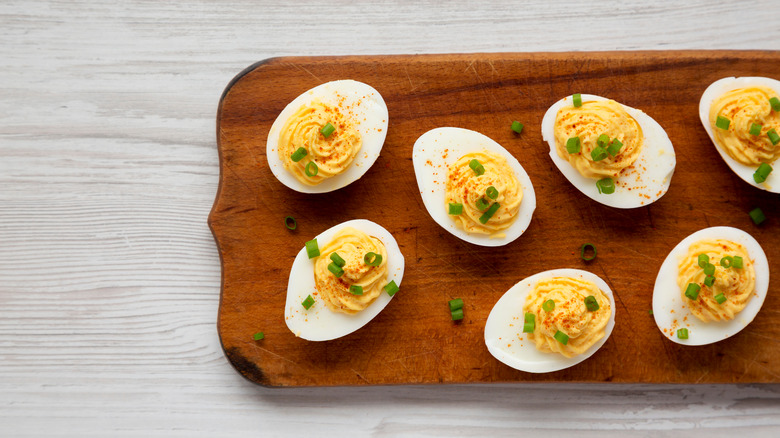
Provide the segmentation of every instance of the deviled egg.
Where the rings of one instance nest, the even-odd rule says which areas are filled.
[[[285,321],[288,327],[296,336],[312,341],[323,341],[335,339],[354,332],[372,320],[389,302],[401,285],[404,269],[404,258],[396,241],[390,233],[381,226],[368,220],[358,219],[339,224],[323,232],[307,243],[295,258],[290,273],[285,308]]]
[[[275,120],[268,134],[266,154],[270,169],[280,182],[294,190],[305,193],[326,193],[343,187],[362,177],[378,158],[385,140],[388,124],[388,108],[379,92],[367,84],[352,80],[339,80],[325,83],[306,91],[286,106]]]
[[[669,188],[676,163],[675,151],[667,134],[657,122],[642,111],[599,96],[586,94],[577,94],[563,98],[552,105],[544,115],[541,126],[543,139],[549,143],[551,160],[568,181],[584,194],[602,204],[617,208],[634,208],[651,204],[662,197]]]
[[[502,146],[485,135],[471,130],[451,127],[443,127],[428,131],[418,138],[413,149],[413,165],[418,186],[425,207],[435,222],[449,232],[465,241],[482,246],[499,246],[508,244],[520,236],[529,226],[537,202],[530,178],[518,161]]]
[[[555,269],[533,275],[518,282],[501,297],[490,312],[485,328],[485,342],[489,351],[496,359],[513,368],[532,373],[541,373],[557,371],[578,364],[593,355],[608,339],[614,327],[615,322],[613,293],[607,284],[599,277],[589,272],[576,269]]]
[[[700,101],[699,112],[701,122],[720,155],[729,167],[743,180],[756,187],[775,193],[780,193],[780,171],[771,171],[780,156],[780,81],[762,77],[727,77],[714,82],[703,93]]]
[[[739,332],[753,320],[761,307],[767,293],[769,281],[769,265],[765,254],[758,242],[746,232],[733,227],[711,227],[695,232],[681,241],[668,255],[660,268],[653,291],[653,313],[656,324],[665,336],[674,342],[687,345],[703,345],[721,341]]]

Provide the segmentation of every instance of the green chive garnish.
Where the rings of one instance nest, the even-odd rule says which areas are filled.
[[[517,121],[513,121],[511,125],[511,129],[518,134],[519,134],[522,132],[524,125]]]
[[[523,332],[526,333],[533,333],[535,329],[535,314],[528,312],[524,314],[524,321]]]
[[[488,201],[487,201],[482,197],[480,197],[476,202],[476,206],[479,211],[485,211],[490,205]]]
[[[362,295],[363,293],[363,287],[359,285],[351,285],[349,289],[349,292],[354,295]]]
[[[604,148],[600,146],[596,146],[591,152],[591,156],[593,161],[595,162],[600,161],[606,158],[608,154],[607,153],[607,152]]]
[[[489,198],[493,200],[497,199],[497,198],[499,194],[498,190],[493,186],[491,186],[486,189],[486,194]]]
[[[258,332],[253,335],[253,339],[256,341],[264,339],[264,333],[262,332]]]
[[[306,241],[305,246],[307,253],[309,259],[319,256],[320,254],[316,238],[307,242]]]
[[[586,261],[590,261],[596,258],[597,254],[597,251],[596,246],[590,243],[583,243],[580,248],[581,258]],[[592,251],[592,255],[587,257],[586,253],[590,251]]]
[[[481,224],[486,224],[489,220],[497,211],[500,207],[500,204],[496,202],[492,204],[488,210],[484,212],[482,216],[480,216],[479,220]]]
[[[310,177],[315,177],[318,173],[318,168],[317,164],[313,161],[310,161],[305,167],[305,174]]]
[[[608,144],[610,139],[608,135],[606,134],[603,134],[599,135],[596,141],[597,145],[603,148],[606,148]]]
[[[566,145],[567,152],[570,154],[579,153],[581,150],[581,146],[580,139],[577,135],[577,137],[573,137],[568,139]]]
[[[476,159],[472,159],[469,163],[469,167],[475,172],[477,176],[483,175],[485,172],[485,170],[482,164]]]
[[[285,226],[290,230],[295,230],[297,227],[297,223],[294,217],[290,216],[286,216],[284,220]]]
[[[750,135],[751,135],[755,136],[760,135],[762,129],[762,125],[754,123],[752,123],[750,128],[749,131]]]
[[[614,157],[615,156],[619,153],[623,145],[616,137],[615,139],[613,139],[607,150],[610,155]]]
[[[555,302],[551,299],[549,299],[542,304],[542,307],[545,312],[551,312],[555,307]]]
[[[333,262],[329,264],[328,264],[327,268],[335,277],[339,278],[344,274],[344,270],[340,267],[334,263]]]
[[[767,134],[772,145],[777,145],[780,141],[780,136],[776,131],[774,128],[768,131]]]
[[[688,329],[686,328],[682,328],[678,330],[677,331],[677,337],[680,339],[688,339]]]
[[[766,217],[763,212],[760,208],[755,208],[749,212],[749,216],[750,216],[754,223],[754,224],[759,225],[765,221]]]
[[[699,292],[701,288],[698,284],[694,283],[689,283],[685,292],[685,296],[692,300],[696,300],[698,296]]]
[[[777,97],[773,97],[769,99],[770,104],[773,110],[777,112],[780,112],[780,99]]]
[[[310,295],[308,295],[306,299],[302,302],[302,306],[307,310],[310,308],[311,308],[315,301],[313,297]]]
[[[715,296],[714,297],[715,301],[719,304],[723,304],[727,299],[723,293],[722,293]]]
[[[612,194],[615,190],[615,186],[614,181],[608,177],[598,180],[596,184],[599,193],[608,194]]]
[[[714,275],[715,269],[716,269],[714,264],[708,263],[703,269],[705,275]]]
[[[704,280],[704,284],[709,287],[712,287],[713,283],[714,283],[715,277],[711,275],[706,275]]]
[[[771,166],[766,163],[761,163],[753,175],[754,181],[759,184],[765,182],[768,176],[773,170]]]
[[[574,107],[581,107],[582,105],[582,101],[581,94],[579,93],[575,94],[573,94],[573,103]]]
[[[564,345],[567,345],[569,338],[570,337],[561,331],[559,330],[555,333],[554,338]]]
[[[716,127],[721,129],[726,130],[728,129],[730,125],[730,121],[729,119],[719,115],[718,117],[717,115],[716,124],[715,122]]]
[[[586,297],[584,300],[587,310],[591,312],[599,310],[600,307],[597,300],[593,295]]]
[[[449,203],[448,206],[449,206],[448,213],[450,215],[458,215],[462,214],[463,206],[461,203]]]
[[[381,254],[378,254],[373,252],[369,252],[364,255],[364,262],[366,265],[373,266],[375,267],[380,265],[383,259]]]
[[[326,138],[327,138],[335,131],[335,127],[329,122],[321,128],[320,133]]]
[[[333,252],[329,257],[335,265],[339,267],[343,267],[346,263],[344,259],[339,256],[336,252]]]
[[[724,256],[720,261],[720,265],[725,268],[730,268],[733,264],[733,258],[730,256]]]
[[[389,283],[383,287],[383,290],[385,290],[389,296],[393,296],[399,291],[399,287],[397,285],[394,280]]]
[[[299,162],[302,158],[306,156],[308,152],[305,148],[301,147],[300,147],[295,151],[293,152],[291,156],[291,160],[294,162]]]
[[[453,321],[462,320],[464,316],[463,309],[459,309],[451,312],[451,317]]]
[[[742,269],[743,267],[743,261],[742,257],[738,256],[733,256],[732,259],[732,268],[738,269]]]
[[[709,263],[709,256],[706,254],[700,254],[698,257],[698,265],[702,268],[706,267]]]
[[[457,298],[457,299],[450,300],[448,303],[451,312],[456,311],[454,310],[462,309],[464,304],[463,300],[461,298]]]

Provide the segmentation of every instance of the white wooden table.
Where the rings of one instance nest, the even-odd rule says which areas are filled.
[[[778,436],[780,432],[780,385],[731,386],[567,385],[541,384],[288,389],[266,389],[249,384],[233,370],[221,352],[216,330],[221,268],[206,220],[219,180],[214,117],[221,92],[231,78],[251,63],[271,56],[355,54],[660,49],[780,49],[780,2],[773,0],[746,2],[723,1],[583,2],[451,2],[427,0],[354,4],[341,0],[299,6],[298,2],[202,1],[50,1],[4,0],[0,5],[0,436],[359,436],[516,436],[535,429],[588,437],[616,431],[644,436]]]

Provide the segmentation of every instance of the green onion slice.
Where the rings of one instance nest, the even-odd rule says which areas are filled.
[[[346,263],[344,259],[339,256],[336,252],[332,252],[329,257],[335,265],[339,267],[343,267]]]
[[[740,256],[733,256],[732,259],[732,268],[738,269],[742,269],[743,267],[743,258]]]
[[[533,323],[525,322],[523,325],[523,333],[533,333],[535,329],[535,323]]]
[[[581,107],[582,105],[582,98],[580,93],[576,93],[578,94],[573,94],[573,103],[574,107]]]
[[[453,321],[462,320],[464,316],[463,309],[459,309],[451,312],[451,317]]]
[[[777,97],[773,97],[769,99],[770,104],[773,110],[777,112],[780,112],[780,99]]]
[[[479,176],[485,173],[485,170],[482,164],[476,159],[472,159],[469,163],[469,167],[475,172],[477,176]]]
[[[384,289],[388,294],[388,295],[392,297],[393,296],[399,291],[399,287],[395,282],[394,280],[389,283],[383,287],[383,291]]]
[[[567,345],[569,338],[570,337],[561,331],[559,330],[555,333],[554,338],[564,345]]]
[[[597,145],[603,147],[601,148],[606,148],[610,140],[609,136],[606,134],[603,134],[599,135],[596,141]]]
[[[460,203],[449,203],[448,206],[448,214],[451,215],[458,215],[462,214],[463,209],[463,205]]]
[[[714,283],[715,277],[711,275],[707,275],[704,280],[704,284],[709,287],[712,287],[713,283]]]
[[[719,115],[720,116],[717,116],[716,122],[715,124],[717,128],[721,129],[726,130],[729,128],[730,124],[730,120],[727,118]]]
[[[686,328],[682,328],[677,330],[677,337],[680,339],[688,339],[688,334],[689,336],[688,329]]]
[[[253,335],[253,339],[256,341],[264,339],[264,333],[262,332],[258,332]]]
[[[316,176],[318,173],[318,168],[317,164],[313,161],[310,161],[305,167],[304,171],[307,176],[312,177]]]
[[[760,135],[762,129],[762,125],[754,123],[752,123],[749,129],[749,134],[755,136]]]
[[[353,295],[363,295],[363,287],[359,285],[351,285],[349,289],[349,292]]]
[[[577,135],[577,137],[573,137],[568,139],[566,145],[567,152],[570,154],[579,153],[581,150],[581,144],[580,139]]]
[[[549,299],[542,304],[542,307],[545,312],[551,312],[555,307],[555,302],[551,299]]]
[[[290,216],[286,216],[288,217],[285,217],[284,222],[285,226],[290,230],[295,230],[297,227],[297,223],[294,217]]]
[[[725,268],[730,268],[733,264],[733,258],[730,256],[726,256],[720,259],[720,265]]]
[[[619,153],[623,145],[617,138],[615,138],[608,147],[607,150],[610,155],[614,157],[615,156]]]
[[[753,175],[754,181],[759,184],[765,182],[768,176],[773,170],[769,164],[765,163],[761,163]]]
[[[522,132],[524,125],[521,123],[517,121],[513,121],[511,125],[511,129],[518,134],[519,134]]]
[[[364,262],[366,265],[373,266],[375,267],[380,265],[383,259],[381,254],[378,254],[373,252],[369,252],[364,255]]]
[[[727,299],[723,293],[717,294],[719,295],[714,296],[715,301],[719,304],[723,304]]]
[[[340,267],[334,263],[333,262],[329,264],[328,264],[327,268],[335,277],[339,278],[344,274],[344,270]]]
[[[291,160],[294,162],[298,162],[309,153],[307,151],[304,147],[300,147],[295,151],[293,152],[291,156]]]
[[[581,258],[585,261],[590,261],[596,258],[597,254],[597,251],[596,246],[590,243],[583,243],[580,248]],[[587,256],[586,253],[590,251],[592,251],[592,256]]]
[[[584,302],[588,311],[593,312],[599,310],[599,305],[597,299],[593,296],[592,295],[585,298]]]
[[[600,161],[606,158],[608,154],[606,150],[602,147],[600,146],[596,146],[591,152],[591,156],[593,161],[595,162]]]
[[[749,212],[749,216],[750,216],[754,223],[754,224],[759,225],[765,221],[766,217],[763,212],[760,208],[755,208]]]
[[[479,211],[485,211],[490,205],[488,201],[487,201],[482,197],[480,197],[476,202],[476,206]]]
[[[311,308],[315,301],[313,297],[310,295],[308,295],[306,299],[302,302],[303,307],[307,310],[310,308]]]
[[[774,128],[768,131],[767,134],[772,145],[777,145],[780,141],[780,136],[776,131]]]
[[[706,267],[709,263],[709,256],[706,254],[700,254],[698,257],[698,265],[702,268]]]
[[[305,243],[305,246],[307,253],[309,259],[316,257],[320,255],[320,253],[317,242],[316,238]]]
[[[482,216],[480,216],[479,220],[481,224],[486,224],[489,220],[497,211],[500,207],[500,204],[496,202],[492,204],[488,210],[484,212]]]
[[[486,189],[486,194],[489,198],[493,200],[497,199],[497,198],[499,194],[498,190],[493,186],[491,186]]]
[[[326,138],[327,138],[335,131],[335,127],[329,122],[321,128],[320,133]]]
[[[600,193],[607,194],[611,194],[615,192],[615,186],[614,181],[609,177],[598,180],[596,184],[599,192]]]
[[[714,275],[715,269],[716,269],[714,264],[708,263],[703,269],[705,275]]]
[[[448,303],[451,312],[462,308],[464,303],[462,299],[461,298],[457,298],[457,299],[450,300]]]
[[[526,312],[524,315],[524,322],[529,323],[527,322],[531,322],[535,323],[535,314],[530,312]]]
[[[685,296],[692,300],[696,300],[698,297],[699,292],[701,288],[698,284],[694,283],[689,283],[687,287],[685,292]]]

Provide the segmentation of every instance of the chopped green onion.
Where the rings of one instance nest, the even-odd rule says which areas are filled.
[[[580,248],[581,258],[586,261],[590,261],[596,258],[597,254],[597,251],[596,246],[590,243],[583,243]],[[586,254],[589,250],[592,251],[592,256],[588,257]]]
[[[708,263],[703,269],[705,275],[714,275],[715,269],[716,269],[714,264]]]
[[[469,167],[475,172],[477,176],[479,176],[485,173],[485,170],[482,164],[476,159],[472,159],[469,163]]]
[[[449,208],[448,213],[450,215],[458,215],[462,214],[463,209],[463,205],[460,203],[450,203],[448,204]]]
[[[702,268],[706,267],[709,263],[709,256],[706,254],[700,254],[698,257],[698,265]]]
[[[497,198],[499,194],[498,190],[493,186],[491,186],[486,189],[486,194],[489,198],[493,200],[497,199]]]
[[[714,283],[715,277],[712,275],[706,275],[704,280],[704,284],[709,287],[712,287],[713,283]]]
[[[722,293],[715,296],[714,297],[715,301],[719,304],[723,304],[727,299],[723,293]]]
[[[486,224],[489,220],[497,211],[500,207],[500,204],[496,202],[497,203],[493,203],[487,211],[483,213],[483,215],[479,217],[479,222],[483,224]]]
[[[573,94],[573,103],[574,107],[581,107],[582,105],[582,101],[581,94],[579,93],[575,94]]]
[[[615,139],[613,139],[607,150],[610,155],[614,157],[615,156],[619,153],[623,145],[616,137]]]
[[[366,265],[373,266],[375,267],[380,265],[383,259],[381,254],[378,254],[373,252],[369,252],[364,255],[364,262]]]
[[[688,334],[689,336],[688,329],[686,328],[682,328],[677,330],[677,337],[680,339],[688,339]]]
[[[728,129],[730,125],[730,121],[729,119],[719,115],[718,117],[717,115],[716,124],[715,122],[716,127],[721,129],[726,130]]]
[[[779,97],[773,97],[769,99],[770,104],[773,110],[777,112],[780,112],[780,99],[777,98]]]
[[[774,128],[768,131],[767,134],[772,145],[777,145],[780,141],[780,136],[776,131]]]
[[[554,338],[564,345],[567,345],[569,338],[570,337],[561,331],[559,330],[555,333]]]
[[[698,297],[699,292],[701,288],[698,284],[694,283],[689,283],[685,292],[685,296],[692,300],[696,300]]]
[[[566,145],[567,152],[570,154],[579,153],[581,150],[581,146],[580,139],[577,135],[577,137],[573,137],[568,139]]]
[[[733,260],[732,267],[736,269],[742,269],[743,267],[743,261],[742,257],[738,256],[733,256],[732,259]]]
[[[600,307],[597,300],[593,295],[586,297],[584,300],[587,310],[591,312],[599,310]]]
[[[535,315],[534,313],[526,312],[524,315],[524,321],[523,332],[526,333],[533,333],[535,329]]]
[[[730,256],[726,256],[720,259],[720,265],[725,268],[729,268],[732,266],[733,262],[733,258]]]
[[[320,255],[320,253],[317,242],[316,238],[305,243],[305,246],[307,253],[309,259],[316,257]]]
[[[290,230],[295,230],[297,227],[297,223],[294,217],[290,216],[286,216],[284,220],[285,226]]]
[[[307,310],[310,308],[311,308],[315,301],[313,297],[310,295],[308,295],[306,299],[302,302],[303,307]]]
[[[293,152],[291,156],[291,160],[294,162],[298,162],[309,153],[307,151],[304,147],[300,147],[295,151]]]
[[[609,177],[598,180],[596,184],[599,192],[600,193],[607,194],[611,194],[615,192],[615,186],[614,181]]]
[[[392,297],[393,296],[399,291],[399,287],[395,282],[394,280],[389,283],[383,287],[383,291],[384,289],[388,294],[388,295]]]
[[[598,146],[601,146],[602,148],[606,148],[610,140],[609,136],[606,134],[603,134],[599,135],[596,142]]]
[[[535,323],[535,314],[530,312],[526,312],[524,315],[524,322],[529,323],[527,322],[531,322]]]
[[[524,125],[521,123],[517,121],[513,121],[511,125],[511,129],[518,134],[519,134],[522,132]]]
[[[310,161],[305,167],[305,174],[310,177],[315,177],[318,173],[318,168],[317,164],[313,161]]]
[[[549,299],[542,304],[542,307],[545,312],[551,312],[555,307],[555,302],[551,299]]]
[[[600,146],[596,146],[591,152],[591,156],[593,161],[595,162],[600,161],[606,158],[608,154],[607,153],[607,152],[604,148]]]
[[[752,123],[750,128],[749,131],[750,135],[751,135],[755,136],[760,135],[762,129],[762,125],[754,123]]]
[[[761,163],[753,175],[754,181],[759,184],[765,182],[768,176],[773,170],[771,166],[766,163]]]
[[[463,308],[464,303],[462,299],[461,298],[457,298],[449,301],[448,304],[450,308],[451,312],[459,309]]]
[[[482,197],[480,197],[476,202],[476,206],[479,211],[485,211],[490,205],[488,201],[487,201]]]
[[[363,287],[359,285],[351,285],[349,289],[349,292],[353,295],[363,295]]]
[[[343,267],[346,263],[344,259],[339,256],[336,252],[332,252],[329,258],[332,260],[335,265],[339,267]]]
[[[763,212],[760,208],[755,208],[749,212],[749,216],[750,216],[754,223],[754,224],[759,225],[765,221],[766,217]]]
[[[335,131],[335,127],[329,122],[321,128],[320,133],[326,138],[327,138]]]
[[[464,316],[463,309],[459,309],[451,312],[451,317],[453,321],[462,320]]]
[[[256,341],[264,339],[264,333],[262,332],[258,332],[253,335],[253,339]]]
[[[333,262],[329,264],[328,264],[327,268],[335,277],[339,278],[344,274],[344,270],[340,267],[334,263]]]

